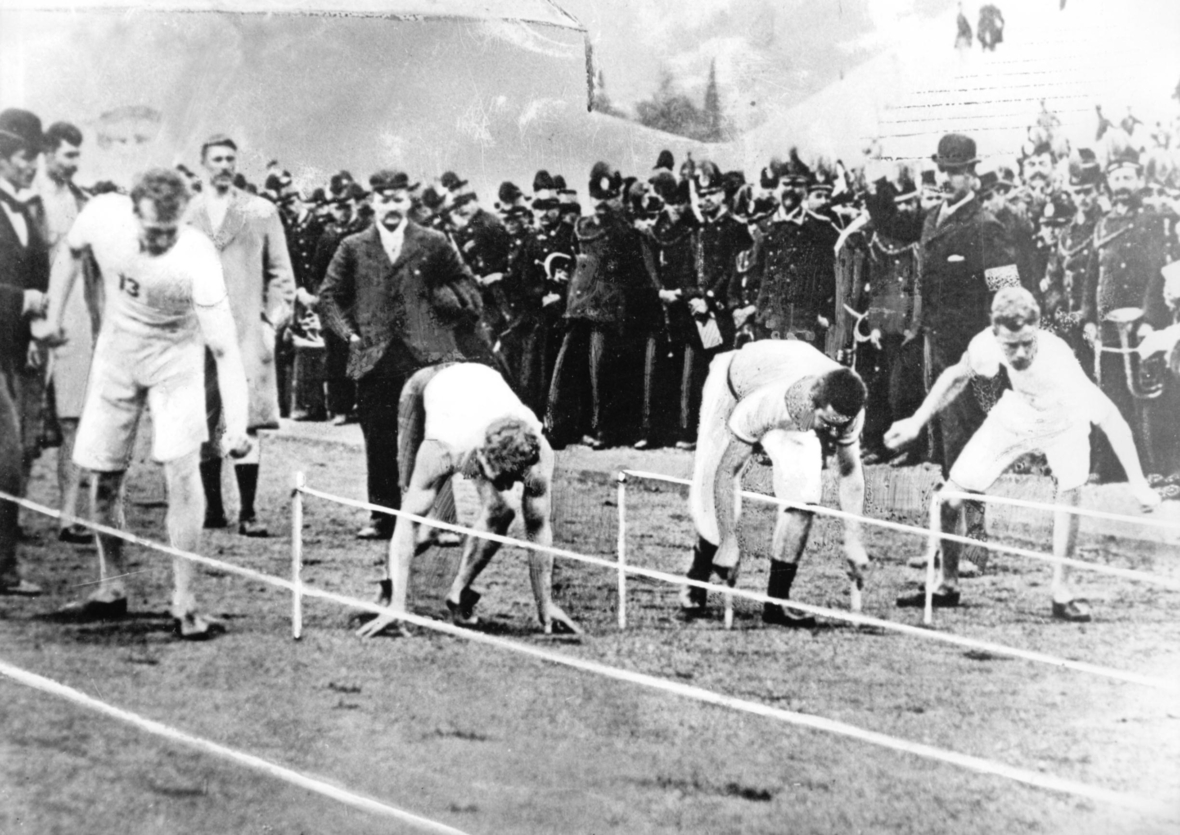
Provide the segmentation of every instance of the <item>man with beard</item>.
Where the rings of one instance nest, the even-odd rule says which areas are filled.
[[[325,364],[325,350],[318,337],[319,329],[315,313],[319,280],[315,272],[316,251],[324,230],[324,226],[298,191],[289,184],[280,207],[284,217],[287,240],[296,282],[296,297],[295,316],[285,335],[293,348],[292,366],[293,392],[292,417],[296,420],[326,420],[327,408],[324,396]]]
[[[233,187],[237,157],[237,144],[227,135],[214,135],[201,146],[201,161],[207,173],[209,187],[190,201],[185,220],[212,240],[219,254],[233,312],[249,391],[248,430],[254,440],[249,454],[233,463],[240,499],[238,534],[253,537],[269,536],[267,528],[257,519],[255,500],[260,469],[260,445],[257,434],[260,428],[277,428],[279,419],[278,390],[274,363],[277,332],[291,319],[295,291],[293,271],[280,218],[273,204]],[[222,413],[215,363],[207,357],[207,399],[211,443],[205,445],[201,473],[207,501],[206,528],[226,527],[221,487],[221,454],[216,444]]]
[[[41,350],[30,342],[29,319],[43,315],[49,274],[48,252],[29,202],[43,142],[41,121],[34,113],[16,108],[0,112],[0,315],[0,426],[0,489],[17,496],[23,496],[35,452],[37,435],[29,425],[34,408],[40,408],[40,400],[31,402],[26,379],[41,372],[29,366],[30,354]],[[0,501],[0,594],[33,596],[42,594],[41,587],[21,578],[16,552],[19,535],[19,508],[11,502]]]
[[[706,160],[698,164],[694,180],[701,221],[691,232],[692,268],[691,281],[679,296],[693,322],[685,345],[680,388],[681,442],[691,442],[696,436],[696,419],[699,414],[701,393],[710,363],[717,354],[734,346],[734,323],[732,301],[741,292],[734,287],[741,279],[737,272],[738,256],[753,246],[753,241],[745,225],[732,216],[720,173],[716,165]]]
[[[1003,226],[985,210],[974,190],[977,159],[975,141],[962,134],[947,134],[941,138],[933,160],[946,177],[945,201],[925,215],[921,239],[920,305],[914,327],[924,329],[929,353],[929,375],[934,378],[958,363],[974,334],[989,324],[991,298],[1002,287],[1021,283],[1011,247],[1005,237]],[[942,410],[932,428],[934,457],[945,477],[995,401],[997,383],[985,376],[971,379],[971,384]],[[983,507],[972,501],[964,512],[967,536],[982,540],[986,539]],[[983,568],[988,551],[982,547],[970,549],[965,559]]]
[[[1143,476],[1128,426],[1111,401],[1087,377],[1063,340],[1039,329],[1040,311],[1031,293],[1016,285],[998,290],[991,305],[991,326],[973,336],[959,362],[942,372],[917,413],[891,426],[885,443],[896,449],[914,441],[923,425],[979,377],[995,378],[1003,371],[1010,384],[953,464],[943,491],[985,493],[1009,465],[1030,452],[1044,452],[1056,482],[1056,505],[1076,507],[1088,475],[1090,427],[1097,424],[1107,434],[1128,474],[1132,494],[1147,510],[1158,506],[1161,500]],[[1053,619],[1084,623],[1092,619],[1088,602],[1075,598],[1069,583],[1070,569],[1056,562],[1051,587]],[[961,601],[958,587],[960,542],[941,542],[941,573],[932,592],[933,607],[957,607]],[[1061,559],[1074,557],[1080,517],[1063,509],[1054,514],[1053,555]],[[964,503],[955,497],[935,504],[930,523],[932,533],[954,531]],[[899,597],[896,604],[903,607],[924,607],[925,591]]]
[[[61,443],[58,450],[57,476],[61,499],[60,510],[74,515],[81,486],[82,471],[72,463],[72,453],[93,354],[94,334],[83,288],[78,288],[65,302],[66,308],[63,327],[68,341],[53,349],[50,385],[51,401],[61,432]],[[44,175],[35,183],[43,207],[44,233],[51,263],[62,253],[66,236],[87,200],[87,195],[73,181],[79,165],[83,137],[81,131],[70,123],[56,122],[46,130]],[[58,540],[81,544],[93,542],[93,536],[88,529],[59,522]],[[88,260],[85,268],[94,271]]]
[[[1003,225],[1005,238],[1012,247],[1021,284],[1036,296],[1040,293],[1039,284],[1045,273],[1046,258],[1038,252],[1037,241],[1039,220],[1048,201],[1037,200],[1030,208],[1023,205],[1013,205],[1012,194],[1015,184],[1011,170],[1006,168],[984,171],[979,180],[978,193],[983,208]],[[1035,215],[1026,215],[1025,211],[1036,211]]]
[[[576,267],[570,285],[565,316],[568,328],[559,353],[550,390],[547,421],[552,438],[559,446],[581,435],[583,443],[594,449],[602,449],[620,436],[624,421],[621,404],[634,387],[626,385],[628,358],[636,358],[627,328],[629,321],[628,304],[637,292],[646,292],[649,280],[638,235],[628,222],[622,208],[623,177],[606,162],[598,162],[591,168],[589,184],[590,196],[597,201],[595,216],[579,219],[575,232],[578,250]],[[589,409],[582,408],[588,399]]]
[[[324,228],[316,245],[313,270],[314,286],[309,285],[310,292],[317,293],[326,275],[328,267],[340,244],[345,238],[366,228],[368,224],[356,213],[357,203],[366,196],[364,188],[355,183],[349,183],[329,200],[331,219]],[[346,371],[349,351],[348,344],[330,328],[323,331],[325,344],[325,375],[327,383],[327,411],[333,418],[334,426],[355,422],[356,397],[355,384]]]
[[[884,446],[884,433],[892,421],[913,412],[920,403],[924,389],[923,372],[923,345],[913,323],[920,306],[918,287],[922,223],[918,187],[904,172],[896,186],[883,176],[870,185],[866,199],[867,221],[850,226],[851,233],[842,236],[837,254],[838,285],[859,318],[853,320],[848,310],[836,311],[843,342],[840,349],[856,351],[853,366],[869,388],[865,425],[862,440],[866,464],[893,457]],[[899,464],[917,463],[915,452],[899,460]]]
[[[532,208],[536,227],[525,234],[519,257],[504,287],[512,299],[517,318],[510,339],[506,340],[506,351],[517,373],[517,385],[523,401],[536,414],[544,414],[552,372],[561,341],[561,323],[565,308],[565,298],[574,261],[574,242],[572,229],[561,222],[560,205],[552,179],[543,169],[534,178]]]
[[[1082,334],[1086,299],[1093,295],[1093,288],[1087,287],[1091,277],[1088,268],[1094,242],[1094,229],[1102,213],[1098,204],[1099,191],[1103,181],[1101,169],[1093,153],[1087,149],[1079,149],[1079,161],[1070,165],[1069,190],[1075,211],[1066,221],[1049,256],[1044,291],[1047,311],[1052,311],[1055,328],[1071,347],[1086,371],[1093,378],[1094,365],[1092,345]]]
[[[335,253],[319,294],[324,323],[349,345],[347,374],[356,381],[358,413],[365,444],[369,502],[394,509],[400,508],[398,456],[398,402],[404,382],[415,372],[428,365],[465,360],[460,333],[480,317],[479,290],[449,241],[442,234],[419,226],[407,217],[412,207],[411,184],[405,172],[382,170],[371,177],[376,222],[364,231],[345,238]],[[370,523],[357,536],[363,539],[389,539],[393,531],[393,517],[374,510]]]
[[[449,216],[453,229],[452,237],[466,264],[481,287],[484,315],[483,323],[494,342],[509,325],[511,312],[502,287],[498,286],[503,279],[508,266],[508,258],[511,242],[502,222],[492,214],[481,207],[477,193],[460,188],[451,199]]]
[[[828,328],[834,319],[835,281],[835,245],[840,232],[830,219],[810,212],[805,203],[814,176],[792,148],[790,160],[780,179],[780,207],[759,250],[759,262],[748,275],[745,297],[752,302],[741,312],[745,315],[752,314],[759,338],[784,339],[802,339],[823,352],[826,346]]]
[[[1168,326],[1172,320],[1163,293],[1162,268],[1180,255],[1175,236],[1175,216],[1153,211],[1142,204],[1143,175],[1137,152],[1129,148],[1111,158],[1105,174],[1113,208],[1096,223],[1088,267],[1087,286],[1094,289],[1086,300],[1084,312],[1086,338],[1100,346],[1121,346],[1120,327],[1127,327],[1127,344],[1134,346],[1151,331]],[[1101,387],[1129,421],[1140,453],[1150,473],[1168,476],[1180,469],[1180,421],[1176,420],[1180,395],[1174,386],[1165,386],[1162,396],[1149,400],[1137,399],[1129,387],[1122,355],[1104,351],[1097,367]],[[1097,471],[1104,480],[1117,480],[1121,472],[1109,449],[1104,446],[1098,454]]]

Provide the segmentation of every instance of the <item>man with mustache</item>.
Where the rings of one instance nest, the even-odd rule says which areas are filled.
[[[41,351],[30,339],[29,320],[43,315],[49,276],[49,264],[46,246],[29,203],[43,141],[41,120],[29,111],[14,108],[0,112],[0,489],[21,497],[37,446],[30,416],[32,403],[28,403],[28,377],[41,373],[28,360]],[[18,507],[10,502],[0,501],[0,594],[41,595],[41,587],[21,578],[16,552],[19,536]]]
[[[400,508],[398,400],[405,381],[418,370],[437,363],[462,361],[472,327],[482,313],[480,294],[473,278],[444,234],[420,226],[409,217],[413,206],[411,181],[403,171],[382,170],[370,177],[375,224],[343,240],[336,251],[319,292],[321,316],[325,325],[349,344],[347,375],[356,381],[358,416],[365,442],[369,502],[394,509]],[[375,511],[361,538],[387,539],[393,534],[394,518]]]
[[[1162,267],[1180,257],[1180,250],[1175,235],[1175,216],[1148,208],[1142,201],[1143,171],[1137,151],[1128,148],[1112,156],[1107,165],[1106,178],[1112,204],[1111,210],[1096,223],[1086,285],[1090,292],[1084,304],[1084,332],[1087,339],[1111,347],[1120,345],[1118,326],[1106,316],[1125,307],[1142,309],[1142,319],[1133,325],[1129,343],[1133,345],[1153,330],[1170,325],[1171,316],[1163,294]],[[1180,470],[1180,421],[1176,420],[1178,398],[1175,386],[1168,385],[1160,398],[1138,402],[1128,388],[1121,355],[1105,352],[1100,361],[1101,387],[1130,422],[1140,456],[1144,459],[1149,472],[1167,476]],[[1102,445],[1096,461],[1097,473],[1106,480],[1119,480],[1121,471],[1109,448]]]
[[[268,530],[257,518],[255,503],[260,467],[260,447],[256,432],[262,428],[279,428],[279,406],[275,356],[276,334],[291,318],[296,284],[278,209],[270,202],[247,193],[233,185],[237,171],[237,145],[230,137],[216,134],[201,145],[201,159],[209,186],[191,200],[184,220],[211,239],[219,254],[234,318],[249,391],[248,429],[254,440],[250,454],[236,461],[234,467],[240,498],[238,534],[253,537],[268,537]],[[204,447],[201,475],[207,500],[205,528],[227,526],[221,492],[221,457],[215,445],[222,409],[213,360],[207,356],[206,377],[211,442]]]

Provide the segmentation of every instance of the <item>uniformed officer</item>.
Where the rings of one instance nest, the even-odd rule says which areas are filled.
[[[1178,248],[1174,233],[1176,218],[1170,213],[1157,212],[1142,203],[1143,171],[1137,151],[1129,148],[1111,156],[1105,175],[1113,208],[1096,222],[1087,283],[1094,291],[1086,301],[1084,312],[1086,338],[1108,348],[1133,347],[1145,335],[1172,322],[1164,296],[1161,268],[1178,258]],[[1119,353],[1103,352],[1096,366],[1101,387],[1131,425],[1139,453],[1149,473],[1168,476],[1180,468],[1180,422],[1176,421],[1175,386],[1166,387],[1162,395],[1153,399],[1140,399],[1133,388],[1135,377]],[[1096,460],[1098,475],[1107,480],[1121,479],[1123,473],[1104,444]]]

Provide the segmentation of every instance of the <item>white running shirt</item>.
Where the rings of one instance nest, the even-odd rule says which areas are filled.
[[[1054,334],[1040,329],[1037,334],[1037,350],[1028,368],[1018,371],[1011,366],[990,327],[974,336],[964,356],[973,373],[985,377],[995,377],[1003,366],[1006,370],[1013,389],[1006,390],[989,416],[1023,435],[1052,435],[1082,424],[1097,423],[1104,419],[1109,403],[1085,374],[1068,344]]]
[[[75,251],[90,249],[103,275],[105,301],[97,350],[114,351],[131,363],[156,360],[163,351],[199,350],[204,345],[194,305],[213,306],[227,296],[220,260],[212,243],[199,231],[182,225],[173,248],[156,257],[140,251],[138,223],[129,196],[105,193],[89,202],[82,210],[67,237],[68,246]]]
[[[510,417],[519,419],[541,436],[542,424],[528,407],[523,404],[496,370],[488,366],[476,363],[460,363],[443,369],[433,376],[426,385],[423,395],[426,418],[424,440],[440,442],[458,460],[483,445],[488,425],[497,419]]]

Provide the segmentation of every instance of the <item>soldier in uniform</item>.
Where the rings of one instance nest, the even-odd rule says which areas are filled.
[[[559,353],[550,390],[547,422],[553,441],[563,445],[583,432],[582,443],[599,450],[618,438],[624,425],[620,405],[627,393],[628,323],[627,304],[639,288],[646,289],[649,281],[638,236],[626,219],[622,205],[623,177],[607,163],[599,162],[591,170],[589,186],[591,198],[599,202],[594,216],[580,219],[576,225],[577,262],[570,286],[565,316],[568,328]],[[590,409],[581,408],[588,399]]]
[[[1079,160],[1070,166],[1068,187],[1074,209],[1062,228],[1050,253],[1045,279],[1044,293],[1051,326],[1073,349],[1086,372],[1093,378],[1094,366],[1092,345],[1082,337],[1086,298],[1094,294],[1088,285],[1092,277],[1088,269],[1094,240],[1094,229],[1101,215],[1098,199],[1103,180],[1101,169],[1093,153],[1081,148]]]
[[[326,420],[327,410],[323,388],[325,369],[325,351],[322,345],[314,348],[313,343],[320,341],[308,332],[319,330],[314,316],[319,279],[315,272],[316,251],[325,226],[317,217],[311,206],[292,185],[288,174],[286,188],[281,194],[280,210],[296,284],[296,302],[295,315],[280,344],[288,344],[291,352],[292,391],[289,399],[284,396],[281,406],[290,407],[295,420]]]
[[[1113,208],[1096,223],[1087,284],[1094,288],[1084,307],[1084,333],[1089,340],[1107,347],[1125,347],[1120,329],[1126,327],[1126,345],[1134,347],[1140,339],[1155,329],[1165,327],[1172,321],[1163,293],[1162,267],[1178,258],[1174,215],[1153,211],[1142,203],[1143,171],[1136,151],[1127,148],[1109,160],[1106,177]],[[1131,425],[1136,445],[1149,473],[1168,476],[1180,468],[1180,423],[1176,418],[1176,387],[1167,387],[1160,397],[1149,400],[1137,398],[1131,388],[1135,378],[1125,370],[1123,355],[1105,351],[1096,365],[1100,386]],[[1097,472],[1104,480],[1120,479],[1124,474],[1105,443],[1097,454]],[[1127,315],[1128,309],[1139,309],[1140,315]]]
[[[453,229],[452,237],[466,264],[481,286],[484,314],[483,323],[494,343],[510,324],[511,311],[499,284],[503,279],[508,266],[510,238],[499,218],[482,208],[476,193],[459,184],[452,193],[449,216]]]
[[[1039,284],[1045,273],[1045,258],[1039,254],[1036,241],[1038,231],[1036,221],[1040,219],[1045,203],[1039,200],[1029,208],[1012,202],[1015,184],[1011,170],[1005,168],[983,172],[979,181],[978,194],[984,209],[1000,222],[1004,229],[1005,237],[1013,249],[1021,284],[1039,297]],[[1035,215],[1027,215],[1027,211],[1034,211]]]
[[[367,225],[356,211],[357,204],[367,194],[359,184],[349,182],[337,191],[337,179],[341,175],[335,175],[330,186],[333,197],[329,202],[332,219],[324,228],[317,243],[313,263],[313,285],[308,288],[317,295],[335,253],[343,239],[364,230]],[[348,344],[331,329],[324,329],[325,346],[325,375],[327,383],[327,410],[333,417],[334,425],[356,422],[356,394],[355,383],[347,374]]]
[[[548,400],[549,385],[561,340],[561,321],[565,308],[565,298],[574,261],[574,240],[571,228],[561,222],[559,201],[551,177],[541,170],[534,179],[534,195],[531,205],[537,228],[525,231],[519,253],[506,278],[505,291],[512,300],[516,321],[505,347],[516,375],[517,387],[525,404],[536,413],[543,414]]]
[[[826,348],[827,332],[834,319],[835,285],[835,245],[841,232],[829,218],[809,211],[805,203],[812,179],[811,171],[792,150],[791,161],[780,179],[780,208],[769,228],[759,251],[759,262],[747,276],[747,283],[743,291],[747,308],[751,307],[758,338],[802,339],[822,351]]]
[[[918,284],[922,222],[918,187],[904,174],[895,185],[883,177],[871,184],[866,202],[868,220],[842,239],[837,254],[837,282],[857,318],[851,323],[848,309],[835,312],[842,332],[840,348],[854,350],[853,367],[865,382],[869,391],[862,444],[868,464],[893,457],[883,444],[884,434],[891,422],[913,412],[921,402],[924,386],[922,371],[923,347],[914,326],[914,314],[920,303]],[[916,455],[911,452],[897,463],[916,463]]]

